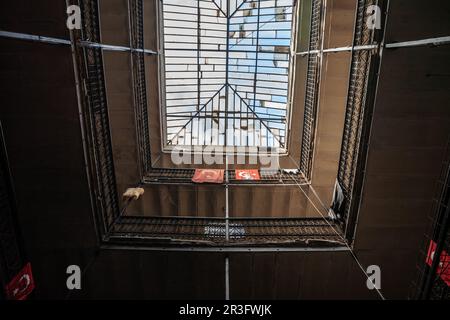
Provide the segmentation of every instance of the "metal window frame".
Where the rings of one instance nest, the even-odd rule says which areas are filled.
[[[167,138],[167,118],[166,109],[165,89],[163,84],[165,81],[164,77],[165,73],[165,56],[162,52],[164,49],[164,24],[162,4],[162,0],[157,2],[159,7],[158,12],[159,27],[157,32],[159,39],[159,66],[160,74],[159,79],[160,109],[161,147],[162,153],[170,153],[174,148],[174,146],[170,144]],[[292,48],[294,41],[291,40],[290,49],[288,55],[288,62],[289,64],[287,77],[288,79],[287,85],[286,122],[284,140],[281,147],[277,148],[279,156],[286,156],[289,154],[288,147],[290,139],[291,116],[292,110],[290,110],[292,103],[291,98],[292,98],[290,85],[292,74],[294,71],[294,56]],[[296,29],[295,25],[298,19],[294,19],[296,12],[297,1],[294,0],[292,7],[293,8],[291,26],[292,24],[292,31]],[[249,155],[258,154],[265,154],[268,146],[256,147],[257,151],[250,151]],[[228,82],[228,68],[229,62],[226,63],[227,70],[225,73],[227,78],[224,86],[218,91],[220,92],[224,87],[228,91],[228,87],[232,87]],[[270,128],[263,122],[266,120],[260,118],[254,113],[256,117],[252,122],[261,121],[261,127],[264,125],[270,132]],[[229,117],[227,114],[225,117],[227,127]],[[229,33],[229,26],[230,22],[228,21],[227,26],[227,33]],[[229,52],[234,52],[227,49],[226,52],[228,57]],[[246,1],[246,0],[237,8],[239,9]],[[228,101],[228,94],[224,95]],[[226,17],[229,20],[230,18],[227,14]],[[246,120],[251,121],[252,117]],[[256,86],[256,81],[254,81],[254,86]],[[194,118],[199,115],[194,115]],[[268,147],[273,150],[273,147]],[[227,136],[225,133],[225,140]],[[227,36],[227,42],[229,40]],[[257,33],[259,34],[259,29]],[[255,73],[256,78],[257,73]],[[238,119],[243,119],[242,117]]]

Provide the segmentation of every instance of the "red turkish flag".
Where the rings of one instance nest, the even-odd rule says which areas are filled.
[[[446,251],[442,251],[440,259],[440,262],[437,269],[437,273],[445,283],[449,286],[450,286],[450,256]],[[434,258],[435,252],[437,246],[435,242],[431,240],[430,244],[427,257],[426,262],[429,266],[431,266]]]
[[[235,170],[235,175],[237,180],[260,180],[260,178],[259,171],[254,169],[250,170]]]
[[[214,183],[219,184],[223,183],[224,179],[224,170],[220,169],[196,169],[192,181],[196,183]]]
[[[25,267],[6,285],[6,293],[7,299],[12,300],[25,300],[28,296],[34,289],[35,285],[32,273],[31,264],[27,263]]]

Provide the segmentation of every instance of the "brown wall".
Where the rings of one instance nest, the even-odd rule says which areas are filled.
[[[18,205],[18,218],[23,237],[28,260],[32,265],[37,288],[36,298],[53,297],[64,298],[68,290],[60,291],[64,284],[61,280],[65,277],[65,268],[72,262],[85,266],[84,257],[92,255],[93,249],[98,243],[93,224],[89,191],[86,177],[72,57],[70,47],[29,42],[0,38],[0,118],[5,131],[7,147]],[[65,24],[65,7],[63,1],[41,1],[37,2],[23,1],[6,2],[2,1],[0,5],[0,30],[23,32],[40,35],[68,38],[68,34]]]
[[[365,278],[348,252],[300,252],[296,253],[266,253],[250,254],[242,253],[230,255],[230,298],[235,299],[284,299],[293,300],[302,299],[378,299],[376,292],[367,290]]]
[[[449,45],[437,48],[429,47],[384,50],[378,90],[374,113],[361,206],[356,234],[355,246],[366,264],[379,264],[386,279],[384,290],[393,298],[401,298],[406,296],[410,284],[415,275],[415,263],[424,263],[418,260],[420,249],[427,249],[422,245],[424,233],[427,229],[433,198],[437,195],[436,184],[444,159],[450,132],[449,90],[450,86],[450,52]],[[422,1],[391,1],[390,13],[387,30],[387,42],[417,40],[430,36],[438,36],[449,30],[450,22],[447,18],[450,7],[449,1],[437,1],[433,5],[434,10],[430,11],[432,6],[424,6]]]
[[[351,57],[350,52],[342,52],[338,53],[325,53],[323,57],[319,90],[318,110],[311,183],[323,203],[327,206],[331,204],[334,187],[337,175],[342,139],[348,91]],[[356,6],[353,0],[338,0],[336,1],[327,1],[325,22],[324,49],[351,46],[353,39],[354,25]],[[310,207],[309,211],[316,210]]]
[[[450,54],[449,48],[421,48],[393,50],[386,50],[384,54],[369,150],[363,194],[355,244],[357,249],[370,251],[378,261],[383,260],[385,269],[398,275],[397,286],[391,287],[399,298],[403,294],[415,271],[415,264],[422,241],[421,235],[425,234],[433,198],[436,194],[436,183],[441,170],[450,133],[450,110],[448,103],[450,80],[448,76],[439,76],[439,74],[450,74],[449,64]],[[382,258],[390,255],[391,259]]]
[[[331,204],[333,190],[336,180],[341,147],[346,107],[351,56],[348,52],[325,55],[323,59],[319,101],[318,106],[318,119],[316,131],[314,155],[311,181],[314,188],[324,203],[327,205]]]

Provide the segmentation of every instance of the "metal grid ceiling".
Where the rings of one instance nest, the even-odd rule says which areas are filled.
[[[291,44],[293,0],[162,0],[163,21],[164,69],[164,118],[167,144],[187,146],[198,145],[243,146],[279,148],[285,148],[288,122],[288,83],[291,60]]]

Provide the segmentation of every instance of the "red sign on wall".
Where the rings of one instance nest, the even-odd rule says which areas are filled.
[[[436,272],[447,285],[450,286],[450,256],[447,252],[443,251],[442,251],[439,264]],[[436,247],[437,246],[435,242],[431,240],[427,256],[426,263],[430,266],[431,266],[435,255]]]
[[[215,183],[219,184],[223,183],[224,179],[224,170],[214,169],[196,169],[192,181],[196,183]]]
[[[6,295],[8,300],[25,300],[28,296],[34,289],[35,285],[32,273],[31,265],[29,262],[6,286]]]
[[[251,169],[253,170],[235,170],[236,179],[239,180],[260,180],[259,170],[255,170]]]

